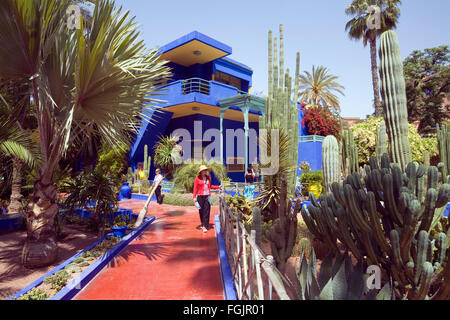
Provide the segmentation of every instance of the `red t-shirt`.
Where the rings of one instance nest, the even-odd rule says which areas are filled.
[[[220,189],[220,186],[215,186],[211,184],[211,180],[210,177],[207,177],[206,184],[206,186],[202,177],[197,176],[194,181],[194,183],[193,198],[196,199],[197,195],[211,195],[210,190],[211,189],[217,190]]]

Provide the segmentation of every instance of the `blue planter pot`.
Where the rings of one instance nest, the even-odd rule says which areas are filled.
[[[121,188],[119,198],[122,199],[131,199],[131,187],[130,187],[128,182],[124,182],[122,187]]]
[[[123,238],[125,235],[126,229],[127,231],[127,226],[122,226],[124,227],[113,227],[111,228],[113,233],[115,237],[118,237]]]

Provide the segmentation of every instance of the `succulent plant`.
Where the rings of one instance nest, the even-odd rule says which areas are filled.
[[[450,172],[450,132],[448,132],[448,128],[447,124],[443,124],[441,128],[438,124],[436,127],[436,130],[438,142],[438,146],[440,158],[440,164],[442,179],[443,183],[444,182],[450,183],[450,176],[449,178]]]
[[[339,146],[337,141],[334,136],[327,136],[324,140],[322,146],[322,159],[323,175],[325,188],[327,193],[331,192],[331,186],[333,182],[340,182],[339,153]]]
[[[255,241],[258,246],[261,246],[262,242],[262,218],[260,209],[258,207],[254,207],[252,210],[252,217],[253,215],[252,224],[252,230],[255,230],[256,232],[256,236]]]
[[[297,215],[301,209],[301,201],[297,200],[294,206],[292,202],[287,200],[287,183],[286,179],[283,175],[281,181],[280,198],[276,215],[278,217],[266,233],[266,237],[270,242],[271,248],[271,252],[274,258],[276,266],[281,272],[284,272],[287,261],[292,254],[297,236]]]
[[[380,61],[380,66],[379,70],[381,83],[380,89],[384,104],[384,117],[386,125],[386,130],[389,141],[389,153],[393,162],[398,163],[403,171],[412,160],[412,156],[408,136],[408,116],[406,102],[407,102],[404,76],[403,69],[403,62],[400,54],[400,50],[397,37],[394,31],[390,30],[383,33],[380,38],[380,47],[379,51]]]
[[[368,289],[366,283],[367,279],[361,260],[355,267],[350,257],[347,252],[340,254],[334,257],[331,253],[323,260],[320,269],[320,273],[317,272],[317,262],[314,249],[312,249],[309,260],[309,262],[303,253],[300,258],[299,264],[295,266],[297,290],[300,300],[365,300],[384,299],[389,300],[391,297],[389,284],[381,290],[372,289]]]
[[[384,121],[383,120],[377,130],[376,141],[376,150],[377,160],[380,161],[383,154],[388,152],[387,147],[387,141],[386,126]]]
[[[358,152],[357,148],[355,144],[352,130],[348,129],[341,132],[341,139],[342,161],[342,170],[346,176],[354,172],[358,171],[359,164],[358,157]]]
[[[439,249],[439,243],[444,243],[445,232],[440,235],[441,242],[433,241],[430,232],[440,221],[450,196],[450,185],[444,184],[438,187],[438,172],[436,167],[428,167],[428,184],[426,190],[424,185],[425,166],[410,162],[403,173],[398,164],[390,163],[388,154],[383,154],[380,166],[374,156],[370,161],[370,166],[366,166],[366,175],[364,182],[356,172],[347,177],[342,185],[335,182],[332,186],[332,194],[320,197],[319,202],[310,194],[313,205],[308,206],[308,211],[302,209],[302,216],[310,231],[333,250],[335,254],[339,254],[337,240],[344,244],[357,260],[364,259],[371,265],[379,265],[383,272],[384,281],[392,279],[398,284],[393,288],[396,298],[421,299],[426,286],[430,286],[433,299],[445,299],[450,297],[450,265],[448,258],[450,251],[446,253],[446,259],[441,256],[445,253],[442,249],[440,257],[433,257],[431,253]],[[437,262],[441,263],[434,270],[431,283],[428,282],[429,271],[426,262],[435,266]]]

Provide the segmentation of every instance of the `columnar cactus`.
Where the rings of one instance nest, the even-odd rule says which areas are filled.
[[[354,172],[358,172],[358,163],[359,165],[357,147],[354,142],[354,138],[351,129],[347,129],[341,133],[342,145],[342,169],[346,176]]]
[[[412,161],[412,157],[408,135],[408,118],[406,102],[407,102],[403,69],[403,64],[397,37],[394,31],[390,30],[385,32],[381,35],[379,52],[380,60],[380,66],[379,70],[381,83],[380,89],[384,104],[384,117],[386,125],[386,129],[390,144],[389,147],[389,153],[392,161],[399,164],[404,171],[408,163]]]
[[[375,157],[371,157],[369,166],[365,166],[366,176],[363,181],[358,173],[354,173],[347,177],[343,184],[333,183],[332,194],[319,197],[320,204],[315,200],[314,195],[310,194],[313,205],[302,211],[302,216],[310,231],[338,255],[337,239],[348,249],[357,260],[365,261],[366,265],[377,265],[381,267],[384,279],[392,278],[395,284],[393,291],[397,299],[425,299],[431,289],[432,299],[450,299],[450,250],[441,249],[448,240],[444,232],[438,235],[439,241],[433,241],[431,232],[440,221],[450,196],[450,184],[443,184],[438,188],[438,169],[432,166],[426,171],[425,166],[410,161],[404,172],[397,163],[391,163],[388,154],[383,154],[380,165]],[[427,189],[425,194],[423,176],[428,175]]]
[[[292,201],[287,201],[287,183],[286,178],[282,176],[279,205],[277,208],[277,215],[278,217],[274,222],[271,228],[267,231],[266,236],[270,242],[271,246],[271,252],[274,258],[276,266],[281,272],[285,271],[286,262],[292,254],[297,236],[297,215],[301,209],[301,201],[299,200],[293,205]]]
[[[439,152],[441,165],[439,166],[441,167],[442,179],[444,182],[450,180],[448,176],[450,173],[450,133],[448,132],[448,128],[447,124],[443,124],[441,129],[437,124],[437,135]]]
[[[298,162],[298,138],[299,134],[298,111],[297,102],[298,98],[300,67],[300,56],[297,52],[296,63],[296,70],[295,75],[294,88],[292,88],[292,79],[289,74],[289,68],[284,72],[284,49],[283,26],[280,24],[280,48],[279,65],[278,62],[278,43],[277,38],[272,39],[272,31],[269,31],[268,42],[269,47],[268,76],[268,88],[269,96],[266,102],[266,113],[260,119],[260,128],[269,130],[273,127],[285,127],[291,140],[290,147],[288,154],[289,160],[295,168]],[[288,179],[288,184],[289,194],[295,190],[296,178],[295,173]]]
[[[337,141],[334,136],[327,136],[324,140],[322,146],[322,160],[323,174],[326,193],[331,193],[331,186],[333,182],[340,182],[339,157],[339,146]]]
[[[252,230],[255,230],[256,232],[256,236],[255,241],[258,246],[261,246],[262,242],[262,218],[260,209],[258,207],[254,207],[252,210]]]
[[[383,154],[388,152],[387,147],[387,138],[385,122],[383,120],[380,124],[379,128],[377,129],[376,142],[376,153],[378,161],[380,161]]]

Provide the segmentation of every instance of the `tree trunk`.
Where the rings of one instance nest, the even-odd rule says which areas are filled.
[[[378,76],[377,55],[376,41],[376,37],[370,37],[369,41],[370,43],[371,66],[372,76],[373,89],[374,93],[375,114],[378,118],[383,116],[383,110],[380,98],[379,80]]]
[[[21,200],[22,198],[21,192],[22,182],[22,176],[23,162],[15,156],[12,160],[13,166],[11,195],[10,198],[10,203],[8,207],[8,214],[14,214],[23,212],[23,208]]]
[[[52,182],[46,184],[39,180],[35,184],[32,198],[27,208],[27,238],[22,253],[22,262],[25,267],[30,268],[36,268],[49,265],[55,261],[57,257],[58,249],[56,242],[56,235],[54,225],[55,217],[58,211],[58,207],[56,203],[56,197],[57,189],[56,185]]]

